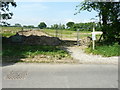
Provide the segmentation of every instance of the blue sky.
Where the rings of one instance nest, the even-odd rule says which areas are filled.
[[[12,24],[12,25],[16,23],[19,23],[23,25],[32,25],[36,26],[41,22],[45,22],[48,26],[58,23],[56,24],[62,23],[60,24],[65,24],[70,21],[77,22],[75,23],[84,22],[90,22],[91,17],[92,18],[96,18],[94,17],[98,14],[94,11],[90,12],[84,11],[79,14],[75,15],[73,14],[78,11],[75,10],[77,4],[78,6],[80,2],[17,2],[17,7],[15,8],[12,7],[10,8],[11,10],[14,14],[13,18],[10,20],[7,21]]]

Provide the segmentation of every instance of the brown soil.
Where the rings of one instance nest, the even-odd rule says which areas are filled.
[[[48,36],[48,35],[44,33],[39,30],[40,31],[36,30],[31,30],[29,31],[22,31],[24,32],[20,31],[18,33],[19,35],[30,36],[30,35],[39,36]]]

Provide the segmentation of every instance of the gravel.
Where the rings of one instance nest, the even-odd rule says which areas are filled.
[[[86,54],[82,48],[80,47],[67,47],[66,49],[71,55],[74,59],[79,60],[79,63],[84,64],[118,64],[118,59],[119,57],[118,56],[110,57],[103,57],[100,55],[98,55]]]

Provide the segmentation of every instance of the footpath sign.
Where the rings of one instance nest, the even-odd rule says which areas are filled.
[[[92,32],[92,40],[96,40],[96,33],[94,32]]]
[[[100,31],[95,32],[95,28],[93,27],[92,37],[93,45],[93,51],[95,49],[95,45],[96,35],[99,34],[97,35],[104,33]]]

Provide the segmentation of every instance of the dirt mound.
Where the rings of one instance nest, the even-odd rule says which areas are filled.
[[[34,30],[31,30],[27,31],[19,31],[18,34],[21,35],[28,36],[32,35],[39,36],[44,36],[42,35],[47,36],[48,36],[48,35],[40,31]]]
[[[60,45],[61,44],[61,40],[60,39],[55,37],[41,36],[36,36],[33,35],[26,37],[26,40],[25,38],[23,42],[24,44],[37,45]]]
[[[17,33],[17,34],[8,38],[4,37],[2,37],[4,42],[7,43],[16,44],[14,43],[18,44],[22,44],[35,45],[52,45],[52,46],[56,45],[60,45],[61,44],[61,40],[59,38],[46,36],[38,36],[32,35],[28,36],[20,35]]]

